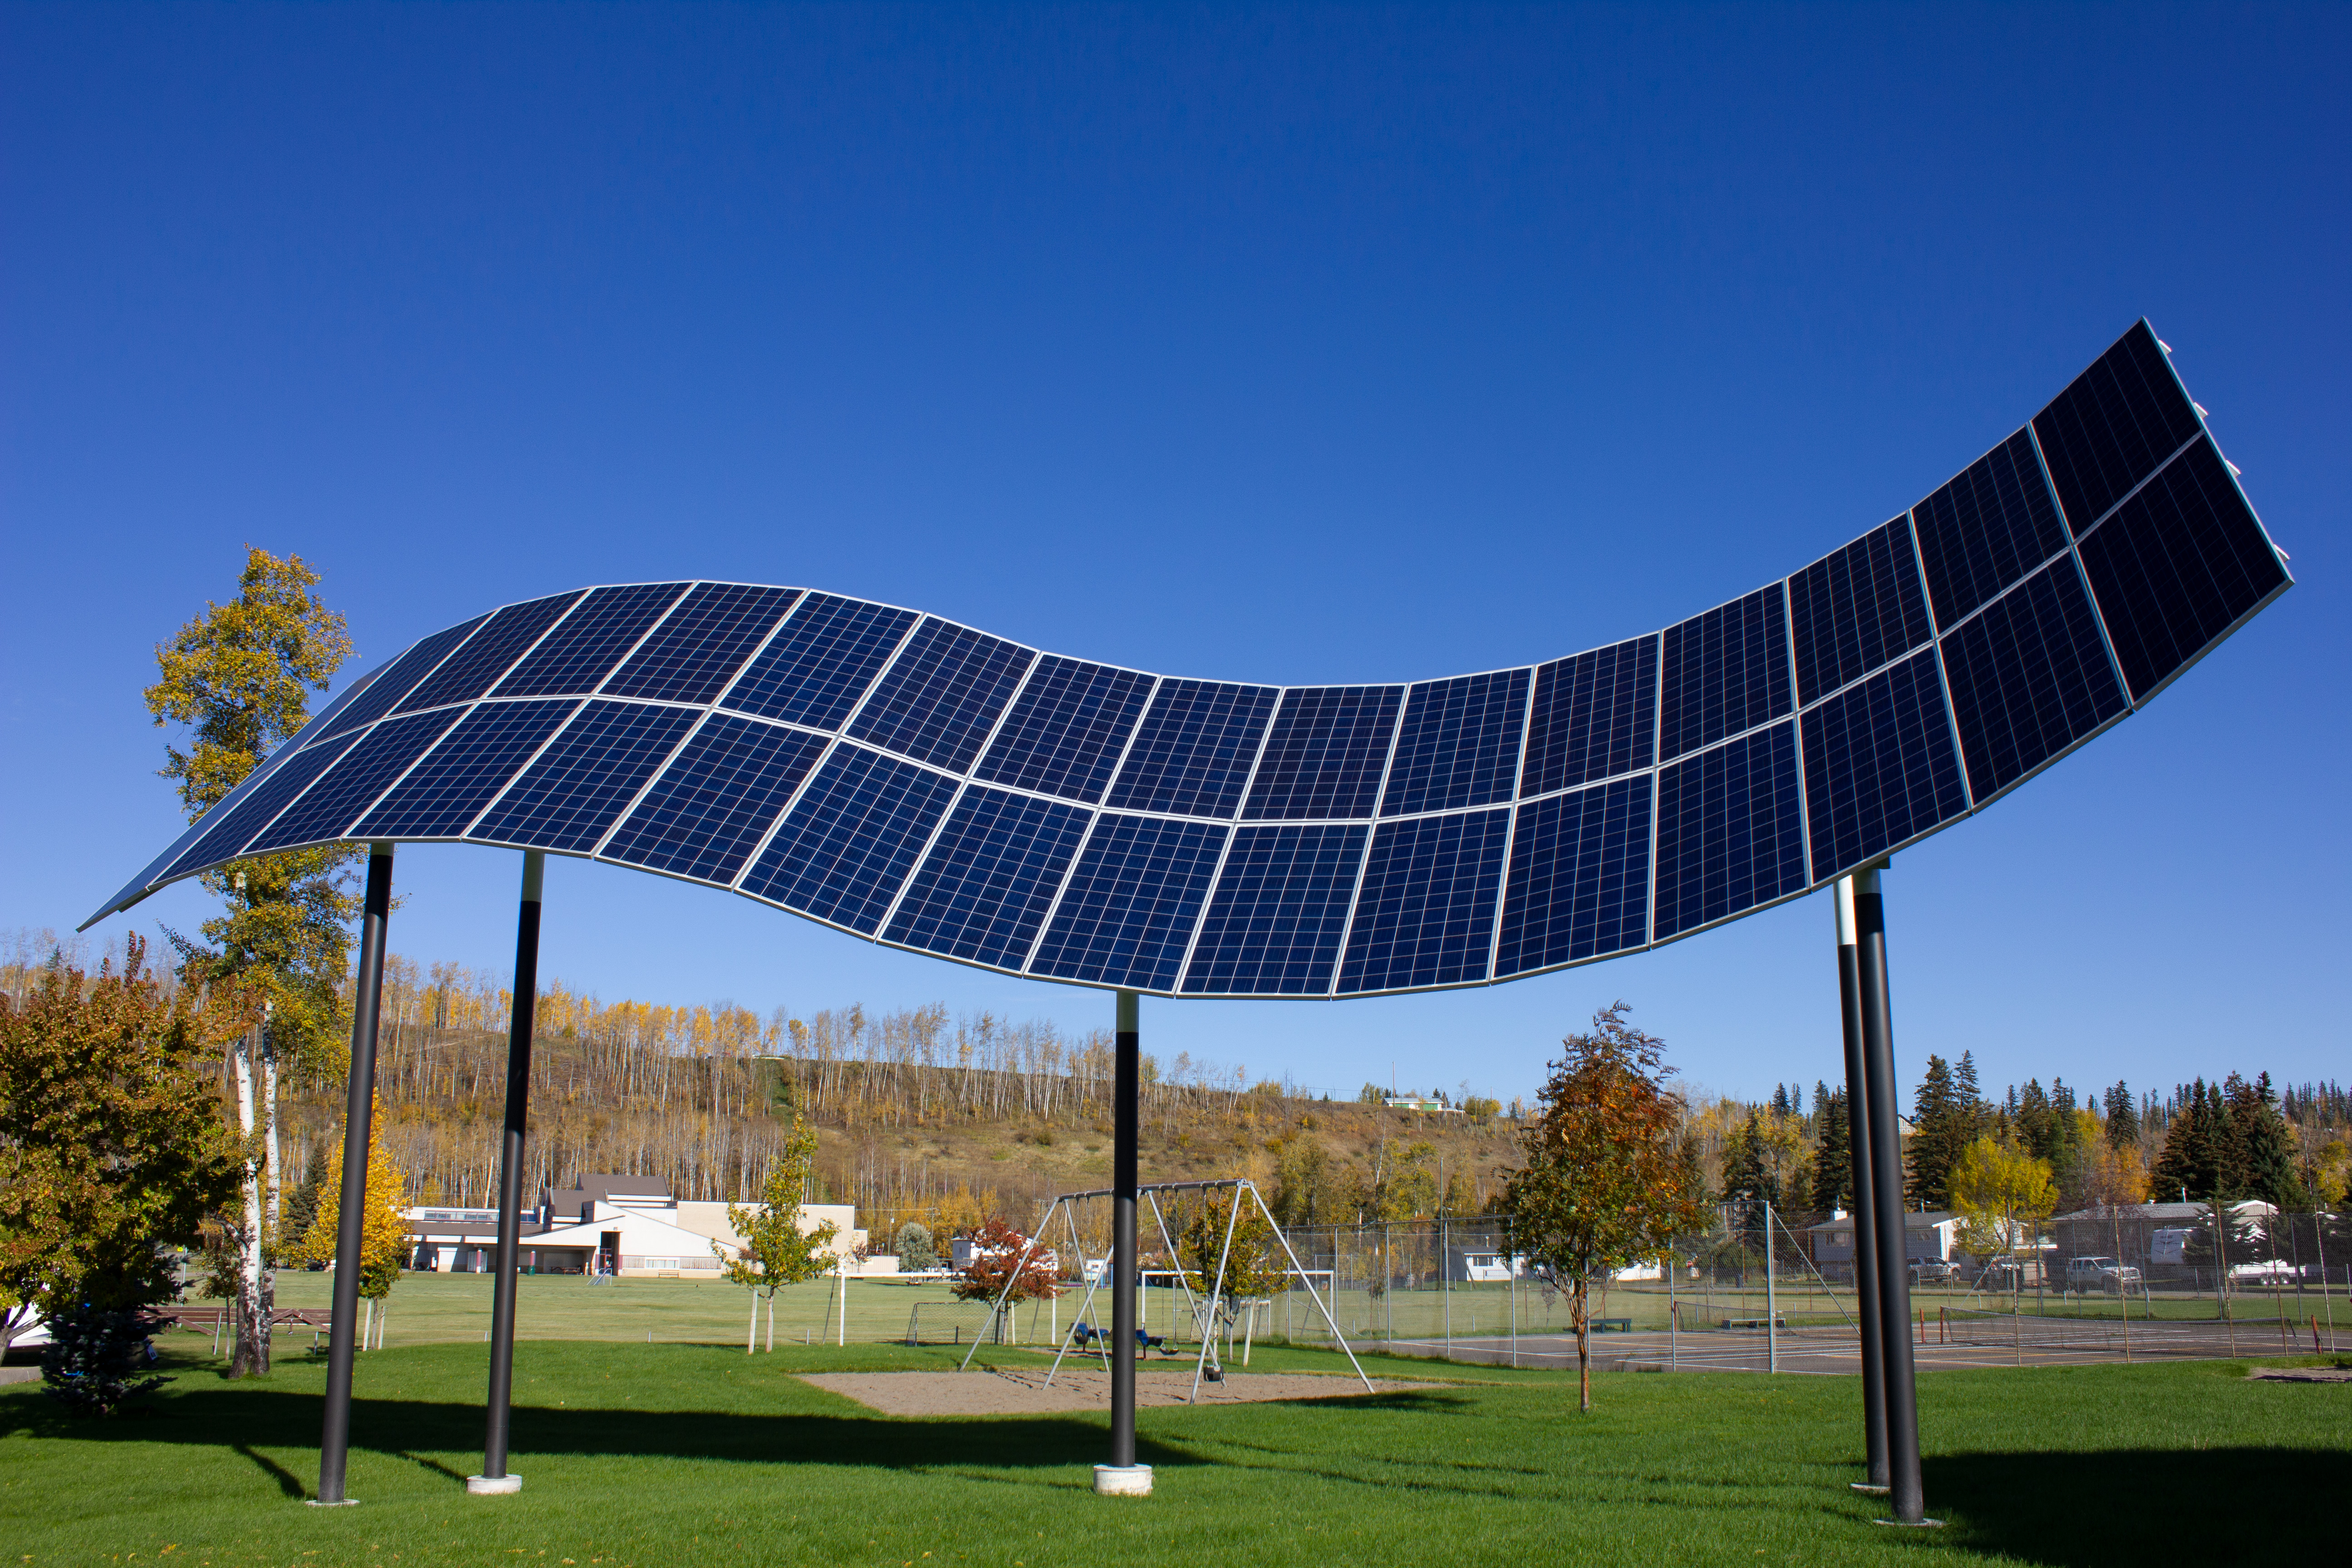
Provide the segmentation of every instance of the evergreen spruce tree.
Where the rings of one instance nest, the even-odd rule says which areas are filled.
[[[2312,1205],[2294,1169],[2294,1147],[2291,1132],[2280,1114],[2267,1072],[2250,1084],[2233,1073],[2227,1083],[2231,1116],[2229,1163],[2236,1194],[2272,1203],[2283,1211],[2306,1210]]]
[[[2135,1149],[2141,1141],[2141,1124],[2135,1099],[2126,1081],[2120,1079],[2105,1094],[2105,1136],[2108,1144],[2118,1149]]]
[[[1853,1209],[1853,1204],[1851,1159],[1851,1126],[1843,1090],[1830,1093],[1818,1088],[1814,1100],[1817,1142],[1811,1188],[1811,1205],[1816,1210]]]
[[[1973,1061],[1964,1054],[1958,1074],[1942,1058],[1930,1054],[1915,1100],[1914,1131],[1906,1149],[1906,1202],[1910,1207],[1943,1208],[1948,1206],[1948,1175],[1977,1135],[1985,1110],[1976,1092]]]

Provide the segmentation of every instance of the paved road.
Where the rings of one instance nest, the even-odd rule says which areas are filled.
[[[1922,1370],[2031,1365],[2105,1364],[2143,1360],[2220,1359],[2315,1353],[2308,1331],[2285,1340],[2276,1321],[2133,1323],[2126,1331],[2120,1323],[2000,1316],[1943,1324],[1930,1319],[1924,1342],[1914,1336],[1914,1364]],[[1762,1331],[1595,1333],[1591,1351],[1596,1370],[1765,1371],[1770,1352]],[[1571,1335],[1467,1338],[1394,1341],[1389,1347],[1406,1354],[1445,1356],[1458,1361],[1536,1367],[1574,1367],[1576,1344]],[[1779,1333],[1779,1369],[1783,1373],[1817,1375],[1855,1374],[1860,1369],[1858,1340],[1851,1330],[1807,1329]]]

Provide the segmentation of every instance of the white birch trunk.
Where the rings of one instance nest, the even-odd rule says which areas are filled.
[[[283,1186],[281,1173],[278,1080],[275,1050],[265,1027],[261,1037],[260,1110],[265,1139],[264,1169],[267,1184],[267,1236],[279,1237],[283,1210]],[[268,1321],[275,1307],[275,1271],[257,1246],[257,1262],[260,1265],[258,1307],[263,1332],[259,1341],[261,1371],[268,1371],[271,1363]]]
[[[268,1371],[266,1339],[260,1318],[262,1211],[259,1163],[250,1150],[257,1125],[254,1032],[249,1031],[232,1047],[232,1066],[238,1131],[247,1151],[242,1163],[236,1237],[236,1274],[233,1301],[236,1328],[229,1374],[233,1377]]]

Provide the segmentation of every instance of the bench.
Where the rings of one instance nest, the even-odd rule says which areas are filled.
[[[1789,1326],[1784,1314],[1770,1321],[1761,1317],[1720,1320],[1720,1326],[1727,1330],[1761,1331],[1772,1326],[1786,1331]]]
[[[1612,1318],[1595,1318],[1587,1320],[1591,1330],[1595,1332],[1615,1331],[1620,1332],[1633,1332],[1633,1322],[1631,1317],[1615,1317]]]

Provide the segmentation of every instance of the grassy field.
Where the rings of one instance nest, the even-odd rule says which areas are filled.
[[[461,1343],[393,1348],[362,1361],[348,1510],[300,1506],[315,1479],[322,1367],[309,1355],[287,1355],[270,1379],[228,1384],[211,1361],[175,1357],[177,1379],[151,1413],[97,1424],[65,1421],[34,1386],[0,1389],[0,1563],[419,1564],[511,1563],[604,1568],[780,1563],[1672,1563],[2014,1562],[2059,1564],[2328,1560],[2340,1551],[2340,1492],[2352,1456],[2352,1387],[2252,1382],[2229,1363],[1924,1375],[1920,1381],[1927,1495],[1949,1529],[1926,1535],[1873,1525],[1879,1505],[1852,1492],[1859,1388],[1853,1379],[1602,1375],[1593,1415],[1578,1415],[1569,1377],[1375,1361],[1375,1373],[1444,1377],[1442,1388],[1335,1401],[1143,1412],[1140,1457],[1160,1468],[1151,1500],[1097,1500],[1087,1489],[1107,1439],[1101,1416],[889,1419],[797,1381],[795,1371],[943,1367],[950,1352],[877,1346],[791,1350],[754,1358],[718,1347],[619,1342],[519,1346],[513,1464],[527,1488],[516,1498],[471,1499],[461,1480],[479,1466],[483,1354]],[[1328,1371],[1334,1357],[1291,1349],[1260,1353],[1261,1368]]]

